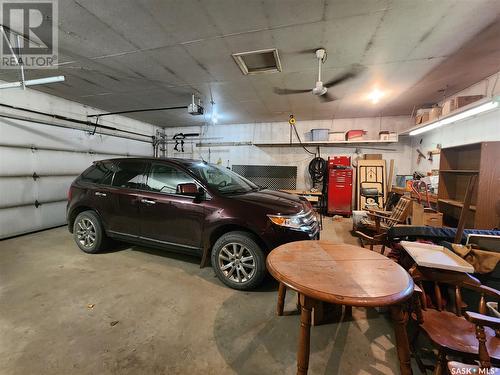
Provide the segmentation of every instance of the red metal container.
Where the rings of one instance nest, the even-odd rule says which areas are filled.
[[[352,215],[352,187],[353,171],[351,167],[351,159],[347,156],[337,156],[328,159],[328,197],[327,210],[329,214]]]

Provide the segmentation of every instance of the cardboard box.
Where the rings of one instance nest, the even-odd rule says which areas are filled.
[[[434,211],[434,210],[428,208],[424,208],[423,205],[415,201],[412,202],[412,206],[411,225],[422,226],[443,227],[443,213]]]
[[[384,141],[397,141],[398,139],[397,133],[396,132],[382,131],[380,132],[379,133],[379,140]]]
[[[483,98],[485,96],[481,95],[471,95],[469,96],[460,96],[456,97],[453,99],[454,103],[454,107],[453,110],[457,109],[470,104],[479,100]]]
[[[329,141],[345,141],[345,132],[330,132],[329,135]]]
[[[443,116],[449,115],[448,114],[453,111],[454,101],[452,100],[448,100],[443,104],[441,114]]]
[[[441,107],[434,107],[430,110],[429,115],[429,121],[432,121],[438,119],[441,115],[442,111]]]
[[[364,160],[382,160],[382,154],[364,154]]]
[[[429,112],[425,112],[427,113],[420,114],[416,116],[415,120],[415,124],[421,124],[425,123],[429,121]]]

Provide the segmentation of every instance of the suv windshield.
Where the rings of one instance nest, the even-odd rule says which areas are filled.
[[[213,189],[222,194],[228,194],[243,193],[260,190],[259,187],[250,181],[226,168],[201,162],[189,166],[189,170],[197,176]]]

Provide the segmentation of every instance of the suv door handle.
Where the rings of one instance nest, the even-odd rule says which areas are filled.
[[[105,197],[107,196],[107,194],[102,192],[97,191],[96,193],[95,191],[95,194],[96,196]]]
[[[149,205],[153,205],[157,203],[153,200],[143,199],[141,199],[141,203],[147,204]]]

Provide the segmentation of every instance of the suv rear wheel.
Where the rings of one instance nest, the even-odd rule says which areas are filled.
[[[252,234],[244,232],[234,231],[225,234],[218,239],[212,249],[211,260],[212,266],[219,279],[225,284],[233,289],[244,290],[249,290],[258,286],[262,281],[265,275],[265,259],[263,251]]]
[[[73,236],[76,243],[81,250],[87,253],[96,253],[103,249],[105,244],[106,238],[100,219],[94,211],[89,210],[79,213],[75,220],[73,227]]]

